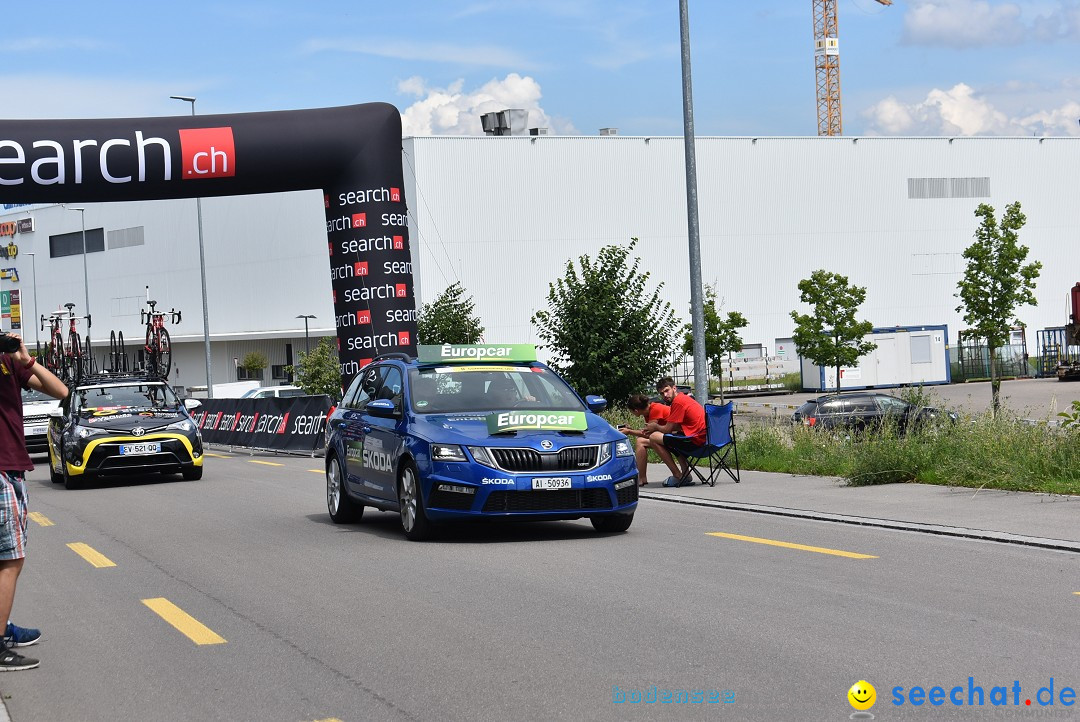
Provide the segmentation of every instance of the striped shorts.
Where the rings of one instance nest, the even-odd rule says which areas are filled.
[[[0,560],[24,559],[27,527],[27,492],[24,480],[24,472],[19,471],[7,472],[0,471]]]

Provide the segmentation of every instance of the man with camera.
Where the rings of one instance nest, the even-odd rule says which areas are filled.
[[[8,621],[13,603],[17,580],[24,563],[27,525],[27,495],[24,473],[34,468],[25,447],[21,389],[36,389],[61,400],[69,394],[64,383],[32,357],[18,335],[0,333],[0,618],[8,622],[0,647],[0,672],[29,669],[39,666],[38,660],[22,656],[13,649],[36,642],[41,633],[23,634],[29,630],[17,629]]]

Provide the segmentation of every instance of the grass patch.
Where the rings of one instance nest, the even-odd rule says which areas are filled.
[[[1028,423],[1002,413],[995,418],[989,415],[964,419],[958,424],[901,435],[892,427],[854,437],[845,434],[818,431],[780,421],[765,424],[743,423],[736,428],[741,468],[786,473],[837,476],[854,485],[912,482],[982,488],[1080,495],[1080,430]]]

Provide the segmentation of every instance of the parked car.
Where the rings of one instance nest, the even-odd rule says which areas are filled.
[[[579,397],[552,369],[536,361],[533,347],[464,346],[462,354],[448,359],[438,354],[443,347],[420,347],[419,359],[392,353],[364,366],[328,419],[325,461],[328,511],[335,524],[358,520],[366,507],[398,513],[405,536],[413,540],[427,538],[437,522],[480,519],[559,520],[588,518],[599,532],[622,532],[630,527],[639,500],[633,447],[625,436],[597,415],[607,404],[598,396]]]
[[[30,389],[22,391],[24,433],[27,451],[31,454],[42,454],[48,452],[48,435],[49,413],[60,406],[60,401],[42,392]]]
[[[196,399],[180,401],[168,383],[155,378],[135,376],[93,377],[73,387],[68,397],[49,414],[48,449],[52,482],[64,482],[68,489],[80,487],[99,475],[143,473],[181,473],[184,479],[195,480],[202,478],[204,457],[200,432],[189,413],[202,404]]]
[[[262,387],[250,390],[244,393],[240,398],[257,398],[280,397],[295,397],[308,395],[304,390],[298,387],[290,385]]]
[[[939,423],[955,423],[960,419],[955,412],[942,410],[934,407],[918,407],[904,400],[887,394],[870,392],[849,392],[822,396],[807,401],[792,414],[793,422],[817,429],[839,429],[859,431],[880,427],[887,422],[895,423],[898,430],[902,433],[918,424]]]

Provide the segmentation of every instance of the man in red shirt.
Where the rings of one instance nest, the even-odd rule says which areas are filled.
[[[689,465],[681,450],[703,446],[706,442],[706,419],[704,407],[691,397],[679,392],[673,379],[667,376],[657,383],[656,389],[670,406],[669,413],[665,421],[648,423],[642,433],[647,434],[646,448],[654,450],[673,474],[664,482],[664,486],[692,485],[692,480],[685,480],[689,473]]]
[[[14,598],[17,580],[25,559],[25,541],[27,526],[27,494],[24,480],[25,473],[34,467],[25,447],[21,389],[35,389],[61,399],[68,395],[68,389],[56,376],[35,361],[30,355],[19,336],[2,334],[0,344],[17,342],[17,350],[0,354],[0,618],[8,622]],[[5,636],[0,644],[0,671],[29,669],[39,666],[38,660],[22,656],[14,651],[14,647],[35,643],[39,633],[30,640],[20,640],[17,635]]]
[[[634,414],[642,417],[646,424],[662,422],[668,418],[671,409],[667,405],[651,401],[645,394],[634,394],[628,398],[628,409]],[[639,486],[647,486],[648,435],[641,430],[623,427],[619,429],[628,435],[637,437],[635,452],[635,456],[638,472],[638,480]]]

